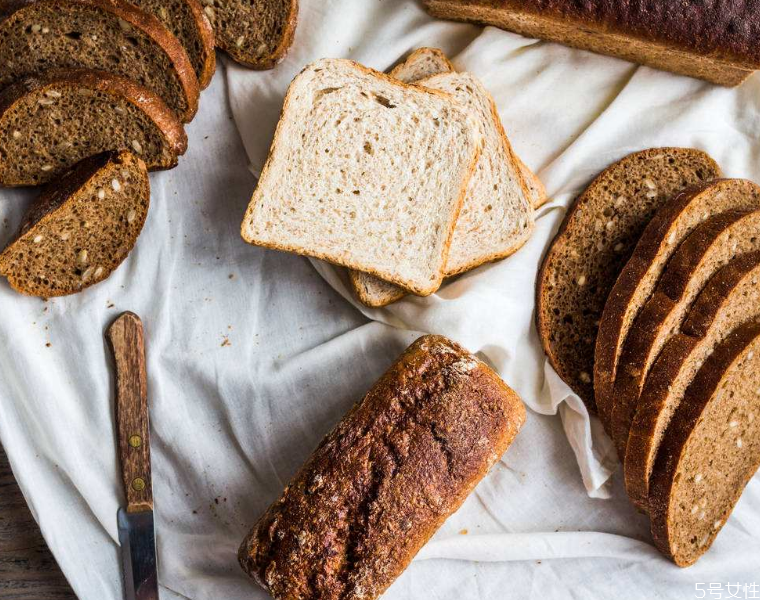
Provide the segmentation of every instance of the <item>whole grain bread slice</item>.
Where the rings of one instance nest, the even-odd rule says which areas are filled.
[[[568,212],[545,256],[538,275],[536,291],[536,310],[537,326],[544,350],[557,373],[584,402],[591,412],[596,412],[593,383],[594,363],[594,350],[599,322],[608,296],[646,226],[657,211],[685,188],[717,178],[720,173],[718,165],[705,153],[695,149],[673,148],[655,148],[634,153],[613,164],[601,173],[578,198]]]
[[[39,185],[63,173],[84,158],[104,151],[127,149],[136,153],[151,170],[170,168],[177,164],[178,155],[183,154],[187,147],[187,137],[176,116],[158,96],[130,80],[106,73],[86,70],[47,71],[43,76],[24,78],[0,93],[0,185],[9,186]]]
[[[242,223],[241,234],[249,243],[311,256],[354,269],[370,272],[422,296],[434,292],[441,283],[453,231],[470,178],[476,165],[482,143],[474,120],[446,93],[406,84],[346,59],[323,59],[308,66],[291,82],[267,162]]]
[[[618,362],[630,328],[639,312],[653,292],[671,256],[675,253],[682,241],[709,216],[731,209],[760,209],[760,187],[746,180],[729,179],[710,183],[690,189],[680,194],[657,212],[645,229],[632,255],[621,272],[606,301],[596,339],[594,370],[594,384],[595,400],[600,418],[608,433],[613,433],[612,416],[614,404],[620,400],[619,393],[613,392]],[[622,456],[625,450],[627,435],[620,446]],[[626,361],[625,366],[630,369],[632,364]]]
[[[189,122],[197,111],[199,92],[198,81],[187,53],[175,36],[155,17],[122,0],[40,0],[29,3],[15,0],[8,4],[15,8],[0,24],[0,88],[27,76],[37,76],[50,69],[83,68],[105,71],[131,79],[159,95],[183,122]]]
[[[760,211],[745,212],[732,210],[713,217],[692,232],[673,256],[654,293],[644,305],[633,324],[623,347],[620,362],[622,366],[617,375],[614,388],[614,402],[611,421],[612,435],[622,461],[625,454],[631,423],[635,413],[640,393],[652,365],[669,338],[678,332],[694,300],[710,278],[733,258],[747,252],[760,251]]]
[[[760,324],[752,323],[740,327],[729,334],[699,370],[675,413],[658,452],[650,486],[649,501],[652,534],[657,548],[682,568],[693,564],[707,551],[726,522],[747,484],[760,466],[760,370]]]
[[[626,490],[632,502],[643,511],[648,510],[649,483],[657,453],[667,428],[684,397],[686,390],[706,360],[732,331],[743,324],[760,320],[760,251],[742,255],[717,272],[699,294],[681,328],[681,332],[670,338],[650,370],[640,396],[628,439],[624,465]]]
[[[47,298],[76,293],[105,279],[122,263],[132,249],[141,231],[148,212],[150,197],[148,173],[144,162],[128,151],[110,152],[90,157],[79,163],[59,180],[49,185],[31,206],[14,239],[0,254],[0,272],[19,293]]]

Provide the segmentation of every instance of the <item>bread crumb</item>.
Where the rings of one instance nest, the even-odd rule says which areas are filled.
[[[468,530],[467,529],[463,529],[459,531],[460,536],[461,535],[466,535],[468,534]]]

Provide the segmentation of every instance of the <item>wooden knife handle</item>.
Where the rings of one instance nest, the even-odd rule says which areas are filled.
[[[153,509],[152,487],[149,436],[149,419],[147,397],[147,380],[143,329],[141,319],[132,312],[125,312],[112,323],[106,333],[113,353],[116,370],[116,422],[118,441],[118,448],[127,501],[127,512],[139,512]]]

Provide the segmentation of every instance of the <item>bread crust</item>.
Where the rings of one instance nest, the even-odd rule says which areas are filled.
[[[183,0],[189,7],[194,17],[203,49],[205,57],[200,75],[197,77],[198,81],[199,90],[205,90],[210,84],[216,69],[215,38],[214,31],[198,0]]]
[[[679,500],[674,494],[676,479],[688,446],[691,442],[702,443],[695,436],[695,429],[710,405],[720,400],[716,392],[735,367],[738,361],[750,346],[755,345],[760,332],[760,323],[749,323],[733,331],[706,361],[689,387],[683,402],[679,405],[658,452],[651,479],[648,502],[652,534],[656,547],[680,567],[686,567],[695,563],[699,556],[688,559],[677,554],[677,545],[672,536],[671,508],[675,506]],[[759,461],[747,471],[743,484],[733,491],[733,501],[727,507],[720,519],[720,524],[704,546],[706,551],[726,522],[744,488],[760,465]]]
[[[324,440],[245,539],[238,554],[241,567],[276,598],[374,600],[400,575],[427,540],[458,507],[515,438],[526,416],[520,398],[489,368],[458,345],[440,336],[425,336],[414,342]]]
[[[112,14],[140,30],[157,44],[168,57],[174,67],[187,104],[186,109],[177,115],[182,122],[190,122],[197,112],[200,90],[198,79],[185,49],[173,34],[154,16],[122,0],[36,0],[32,2],[14,2],[4,17],[9,20],[24,19],[27,13],[41,7],[64,8],[73,5],[89,6]]]

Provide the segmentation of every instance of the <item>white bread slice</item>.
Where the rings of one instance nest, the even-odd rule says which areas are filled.
[[[299,253],[374,274],[419,295],[430,295],[440,286],[456,220],[482,144],[476,122],[447,93],[411,86],[346,59],[323,59],[306,66],[289,87],[267,162],[240,227],[243,239],[252,244]]]
[[[533,229],[533,207],[529,199],[528,188],[500,121],[494,101],[479,81],[472,74],[451,72],[437,75],[419,82],[426,87],[452,93],[458,101],[476,116],[484,141],[484,149],[475,172],[468,186],[467,195],[456,226],[445,272],[446,277],[464,272],[488,262],[506,257],[514,252],[526,242]],[[403,291],[365,273],[351,273],[350,278],[360,301],[369,306],[383,306],[403,296]]]

